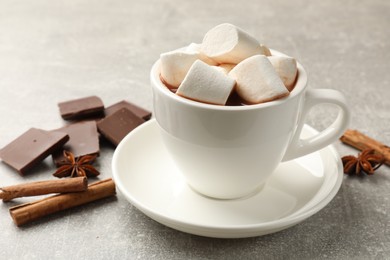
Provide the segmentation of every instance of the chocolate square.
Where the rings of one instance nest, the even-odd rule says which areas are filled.
[[[139,117],[145,119],[143,120],[148,120],[150,119],[152,114],[151,112],[144,109],[129,102],[125,100],[124,100],[110,106],[105,109],[105,115],[108,116],[112,114],[122,108],[126,108],[133,112],[133,113]]]
[[[43,160],[49,155],[58,149],[59,149],[69,140],[69,136],[65,133],[59,132],[51,132],[35,128],[31,128],[6,146],[0,150],[0,158],[7,164],[16,170],[22,175]]]
[[[137,116],[133,112],[126,108],[122,108],[117,111],[107,116],[96,124],[100,133],[113,144],[117,146],[120,142],[127,134],[138,126],[145,122],[145,120]]]
[[[97,130],[96,121],[84,121],[82,122],[70,124],[64,127],[52,131],[55,132],[62,132],[68,134],[70,139],[63,147],[54,153],[52,155],[54,163],[58,166],[63,164],[67,161],[63,155],[64,150],[70,151],[76,158],[82,156],[86,155],[99,154],[100,149],[99,142],[99,135]]]
[[[104,105],[102,101],[99,97],[95,96],[88,97],[62,102],[58,104],[61,115],[63,119],[68,120],[84,119],[90,117],[104,117]]]

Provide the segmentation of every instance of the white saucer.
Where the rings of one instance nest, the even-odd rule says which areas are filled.
[[[205,197],[192,190],[186,183],[171,159],[162,142],[156,121],[152,119],[131,132],[119,145],[114,153],[112,165],[113,171],[113,177],[118,188],[124,195],[128,201],[149,217],[169,227],[185,232],[203,236],[225,238],[234,238],[258,236],[275,232],[292,226],[311,216],[326,206],[338,192],[343,178],[342,165],[339,155],[333,147],[329,146],[319,151],[292,161],[282,163],[268,181],[262,190],[252,196],[235,200],[218,200]],[[303,137],[313,135],[317,131],[306,125],[303,131]]]

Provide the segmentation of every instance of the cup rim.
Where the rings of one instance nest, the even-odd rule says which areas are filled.
[[[161,81],[160,76],[160,67],[161,63],[159,58],[153,65],[151,71],[150,75],[152,84],[155,89],[166,96],[182,104],[199,108],[215,110],[229,111],[233,111],[250,110],[268,107],[277,106],[286,102],[294,98],[302,93],[305,89],[307,85],[307,75],[306,71],[302,65],[297,61],[297,65],[298,73],[294,88],[288,96],[275,100],[257,104],[253,104],[242,106],[233,106],[219,105],[204,103],[181,97],[177,95],[168,89],[165,84]],[[288,56],[281,52],[271,49],[271,55],[280,56]]]

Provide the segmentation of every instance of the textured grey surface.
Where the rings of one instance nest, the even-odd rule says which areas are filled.
[[[149,69],[160,53],[194,42],[200,42],[205,32],[219,23],[230,22],[243,28],[267,45],[297,58],[307,68],[311,88],[336,88],[347,96],[353,113],[350,126],[390,145],[390,72],[390,1],[381,0],[343,1],[216,1],[203,0],[197,1],[88,1],[84,0],[66,1],[35,0],[31,1],[0,0],[0,148],[31,127],[49,129],[58,128],[64,124],[58,113],[57,102],[94,94],[101,97],[107,106],[125,98],[148,109],[152,109]],[[12,205],[33,200],[25,198],[9,203],[0,203],[0,259],[136,259],[251,259],[255,258],[278,259],[349,259],[390,259],[390,169],[384,165],[373,177],[357,178],[345,178],[341,188],[334,200],[320,212],[298,225],[277,233],[257,238],[225,240],[205,238],[182,233],[163,226],[145,216],[127,202],[120,192],[116,199],[109,199],[54,215],[21,228],[14,227],[7,209]],[[0,168],[0,186],[51,178],[52,167],[50,159],[23,178],[1,163]],[[335,111],[323,105],[311,113],[308,123],[318,129],[325,128]],[[103,144],[99,165],[103,178],[111,176],[112,147]],[[335,146],[341,155],[355,154],[356,150],[336,142]]]

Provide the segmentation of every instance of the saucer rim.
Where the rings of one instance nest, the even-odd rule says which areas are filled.
[[[185,232],[204,236],[228,238],[257,236],[276,232],[290,227],[299,223],[315,214],[326,206],[335,197],[341,186],[343,178],[341,158],[332,144],[315,153],[322,152],[326,150],[331,154],[337,166],[334,171],[337,171],[335,178],[336,178],[332,188],[316,203],[307,209],[300,212],[296,211],[282,218],[270,221],[253,224],[229,225],[218,226],[191,222],[165,215],[146,206],[130,193],[120,180],[120,176],[116,167],[119,163],[118,159],[122,149],[134,135],[153,124],[158,124],[154,118],[136,128],[125,137],[115,150],[112,161],[112,166],[113,178],[118,188],[128,201],[134,206],[146,215],[156,221],[171,228]],[[249,233],[255,233],[250,235],[235,236],[234,234],[216,235],[209,234],[205,235],[205,233],[226,233],[226,231],[232,232]],[[305,123],[304,128],[313,135],[319,132]],[[203,232],[197,231],[193,229],[202,229]],[[318,194],[316,192],[312,199]],[[190,229],[193,231],[188,231]]]

